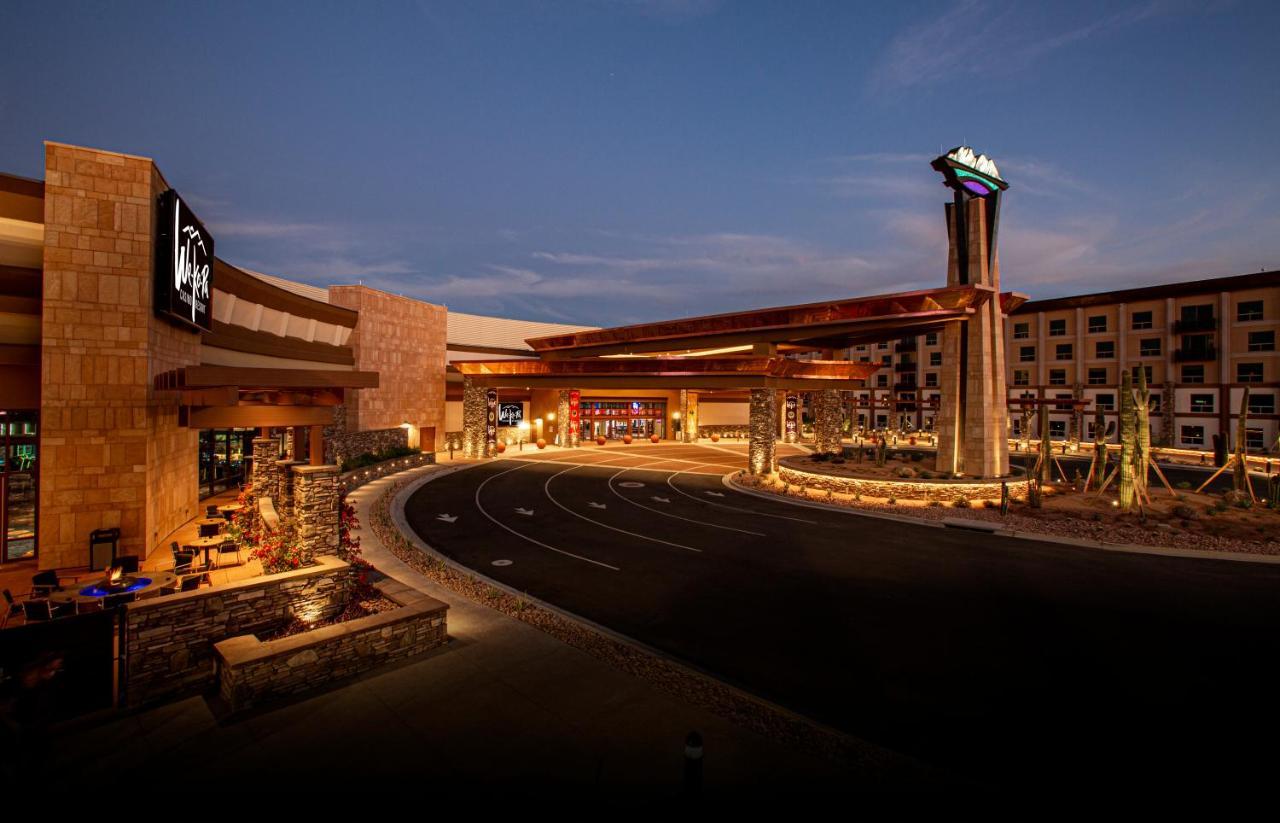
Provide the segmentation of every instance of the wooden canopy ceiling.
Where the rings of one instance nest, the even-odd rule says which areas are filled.
[[[181,422],[193,428],[328,425],[333,421],[333,407],[343,403],[345,389],[376,388],[380,385],[377,372],[327,370],[252,368],[202,365],[180,368],[157,375],[154,384],[156,391],[180,392]]]
[[[774,345],[781,351],[819,351],[913,335],[940,329],[945,323],[966,319],[985,301],[997,295],[990,286],[967,285],[688,318],[535,338],[526,341],[539,357],[546,360],[628,354],[685,352],[716,347]],[[1026,301],[1023,295],[1010,293],[998,296],[1006,313]]]
[[[690,388],[704,389],[727,388],[766,388],[812,390],[827,388],[849,389],[852,381],[864,382],[881,364],[843,361],[803,361],[780,357],[656,358],[645,357],[612,357],[563,360],[540,360],[458,361],[453,365],[476,385],[488,387],[587,388]]]

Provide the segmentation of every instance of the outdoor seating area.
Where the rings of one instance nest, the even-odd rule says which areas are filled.
[[[0,604],[0,629],[109,610],[135,601],[160,597],[261,574],[261,567],[227,531],[231,517],[241,509],[232,492],[206,501],[202,514],[173,532],[162,547],[145,559],[134,555],[118,555],[106,569],[91,569],[87,566],[36,571],[33,564],[22,577],[15,568],[0,581],[3,600]]]

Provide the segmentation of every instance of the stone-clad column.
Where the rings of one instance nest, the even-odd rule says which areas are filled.
[[[695,443],[698,438],[698,397],[696,392],[683,389],[680,392],[681,420],[681,442],[688,443]]]
[[[838,454],[842,451],[841,440],[841,398],[838,390],[827,389],[814,393],[814,422],[815,444],[817,453]]]
[[[575,444],[571,443],[570,430],[570,390],[559,390],[558,395],[556,421],[557,425],[555,443],[561,447],[570,448]]]
[[[486,427],[487,415],[486,390],[474,384],[470,377],[464,377],[463,398],[463,457],[470,459],[487,457]]]
[[[318,555],[336,553],[339,545],[338,468],[334,465],[296,465],[291,468],[294,475],[293,493],[295,514],[299,536],[306,558],[311,559]]]
[[[291,516],[293,512],[295,476],[292,470],[293,466],[304,465],[303,461],[284,459],[276,462],[276,488],[275,493],[271,495],[276,512],[282,517]]]
[[[253,460],[251,483],[255,493],[260,496],[270,496],[274,493],[270,482],[274,475],[275,463],[278,457],[276,441],[271,438],[259,437],[252,440]]]
[[[748,472],[754,475],[772,474],[776,466],[776,431],[777,425],[776,392],[771,389],[752,389],[750,396],[749,429]]]

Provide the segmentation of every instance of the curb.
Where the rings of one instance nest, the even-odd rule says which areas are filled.
[[[1135,544],[1108,543],[1081,538],[1073,538],[1010,528],[999,528],[991,530],[980,529],[986,533],[1023,540],[1119,553],[1192,559],[1216,560],[1267,565],[1280,564],[1280,555],[1269,555],[1241,552],[1186,549]],[[797,506],[843,513],[847,515],[888,520],[935,528],[949,528],[944,522],[932,519],[870,511],[816,501],[796,500],[776,494],[743,487],[732,480],[739,472],[735,471],[722,476],[722,483],[727,487],[744,494]],[[974,521],[982,524],[989,521]]]

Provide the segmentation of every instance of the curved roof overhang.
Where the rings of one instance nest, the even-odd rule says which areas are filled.
[[[789,351],[817,351],[918,334],[940,328],[947,323],[966,319],[996,293],[990,286],[965,285],[679,319],[528,339],[529,346],[543,359],[594,357],[620,354],[673,353],[716,347],[768,344]],[[1002,307],[1007,303],[1006,296],[1001,295]]]
[[[537,360],[461,361],[454,364],[463,375],[482,387],[575,388],[693,388],[704,389],[727,388],[737,389],[760,388],[791,389],[812,391],[825,388],[848,389],[858,388],[881,364],[843,361],[803,361],[780,357],[661,358],[650,358],[586,358],[567,360]]]

